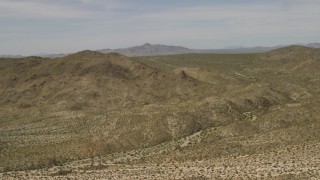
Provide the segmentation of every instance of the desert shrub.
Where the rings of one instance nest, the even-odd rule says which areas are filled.
[[[97,165],[92,165],[84,167],[85,168],[81,168],[79,169],[86,170],[103,170],[107,168],[108,166],[107,165],[99,164]]]
[[[52,176],[65,176],[73,172],[71,171],[73,170],[60,170],[52,174],[50,175]]]
[[[73,111],[78,111],[83,110],[86,106],[87,108],[87,104],[86,103],[82,103],[78,102],[76,103],[75,103],[69,108]]]
[[[23,108],[22,109],[31,107],[33,105],[26,103],[21,103],[20,105],[19,103],[19,108]]]

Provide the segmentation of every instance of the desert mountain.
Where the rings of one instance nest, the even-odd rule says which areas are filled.
[[[202,50],[198,50],[195,52],[204,53],[215,53],[224,54],[222,53],[229,54],[236,54],[241,53],[239,54],[252,53],[263,53],[271,51],[277,49],[285,47],[289,47],[293,45],[277,45],[279,46],[263,47],[265,46],[247,47],[226,48],[220,49],[212,49]],[[298,46],[302,46],[312,48],[320,48],[320,43],[310,43],[308,44],[295,44]]]
[[[26,123],[34,127],[47,126],[36,130],[37,134],[43,134],[44,141],[51,142],[51,138],[56,138],[55,142],[49,143],[50,149],[42,149],[41,152],[47,154],[53,150],[51,158],[56,157],[58,153],[64,156],[85,157],[88,149],[86,143],[98,143],[103,147],[96,153],[109,152],[116,152],[120,150],[142,148],[191,134],[201,129],[219,125],[229,123],[237,116],[242,116],[237,109],[230,109],[230,113],[224,112],[224,108],[231,106],[230,102],[219,99],[213,101],[201,102],[213,94],[218,93],[218,89],[211,85],[191,77],[183,71],[177,74],[169,73],[147,66],[125,56],[115,53],[104,54],[99,52],[83,51],[60,58],[50,59],[36,57],[31,57],[19,59],[4,59],[0,61],[1,77],[0,84],[1,89],[0,93],[1,117],[8,119],[2,122],[1,132],[8,135],[1,139],[2,146],[10,142],[10,131],[19,133],[13,143],[21,144],[26,154],[36,142],[22,143],[23,139],[33,136],[27,126],[12,128],[13,123]],[[222,109],[218,112],[208,112],[208,107]],[[63,134],[67,135],[64,139],[57,138]],[[10,161],[4,157],[3,163]],[[51,123],[57,123],[54,128]],[[49,132],[51,132],[49,136],[45,136]],[[33,121],[35,117],[38,121]],[[193,104],[194,101],[199,103]]]
[[[117,49],[109,49],[97,50],[100,52],[106,53],[110,52],[114,52],[122,54],[128,56],[145,56],[168,55],[178,54],[195,53],[207,53],[228,54],[235,54],[258,53],[263,53],[267,52],[284,47],[292,46],[290,45],[283,45],[267,47],[262,46],[250,47],[234,47],[218,49],[190,49],[185,47],[179,46],[174,46],[162,45],[146,43],[146,44],[140,46],[136,46],[127,48]],[[295,44],[298,46],[302,46],[312,48],[320,48],[320,43],[310,43],[308,44]]]
[[[107,53],[113,52],[125,55],[130,57],[141,56],[145,56],[168,55],[178,54],[197,53],[207,53],[228,54],[235,54],[258,53],[264,53],[276,49],[291,46],[289,45],[282,45],[270,47],[257,46],[255,47],[230,47],[219,49],[192,49],[180,46],[175,46],[155,44],[146,43],[139,46],[135,46],[126,48],[110,49],[105,49],[97,50],[98,52]],[[61,54],[38,54],[34,56],[37,56],[47,58],[57,58],[66,56],[69,54],[65,54],[59,53]],[[301,46],[312,48],[320,48],[320,43],[311,43],[307,44],[295,44]],[[0,55],[0,58],[21,58],[25,56],[18,55]]]
[[[136,46],[127,48],[119,49],[112,49],[114,50],[108,49],[104,50],[100,50],[100,52],[106,53],[107,52],[114,52],[122,54],[128,56],[144,56],[161,55],[180,54],[193,52],[193,50],[184,47],[176,46],[171,46],[155,44],[153,44],[147,43],[140,46]]]
[[[52,105],[61,103],[66,105],[75,104],[86,104],[89,108],[99,104],[107,109],[111,108],[142,105],[144,104],[177,99],[194,94],[196,89],[201,87],[201,84],[195,80],[164,73],[156,69],[152,68],[119,54],[114,53],[104,54],[99,52],[89,51],[83,51],[78,53],[69,55],[62,58],[48,59],[37,57],[31,57],[13,60],[5,60],[1,61],[1,65],[2,69],[1,74],[1,101],[2,105],[21,104],[28,103],[29,106]],[[60,108],[68,108],[61,105]]]
[[[59,178],[81,177],[85,179],[113,176],[124,179],[144,175],[147,179],[171,177],[184,179],[219,178],[231,179],[245,176],[249,178],[274,177],[289,179],[293,173],[301,179],[320,177],[318,164],[320,144],[319,97],[320,83],[319,79],[320,51],[316,49],[300,46],[290,46],[258,54],[185,54],[161,56],[129,57],[116,53],[104,53],[92,51],[83,51],[58,58],[29,57],[16,59],[4,58],[0,59],[0,172],[0,178],[6,179],[13,176],[20,178],[37,176]]]
[[[21,58],[24,56],[18,55],[0,55],[0,58]]]
[[[179,46],[157,45],[156,45],[148,43],[145,44],[140,46],[136,46],[127,48],[119,49],[111,49],[99,50],[99,52],[107,53],[108,52],[114,52],[122,54],[128,56],[144,56],[167,55],[178,54],[195,53],[209,53],[228,54],[232,54],[259,53],[263,53],[276,49],[291,46],[289,45],[282,45],[270,47],[256,46],[258,47],[235,47],[219,49],[191,49]],[[320,44],[318,43],[310,43],[308,44],[298,44],[296,45],[312,48],[320,48]]]

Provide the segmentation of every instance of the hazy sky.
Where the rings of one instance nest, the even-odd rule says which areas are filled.
[[[180,45],[192,48],[222,48],[228,46],[270,46],[284,44],[320,42],[320,0],[0,0],[0,54],[15,54],[28,55],[42,53],[59,53],[72,52],[87,49],[117,48],[143,44],[147,42],[154,44]]]

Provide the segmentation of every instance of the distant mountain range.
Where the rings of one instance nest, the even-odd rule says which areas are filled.
[[[0,55],[0,58],[21,58],[25,56],[17,55]]]
[[[280,46],[266,47],[261,46],[251,47],[238,47],[232,48],[214,49],[209,49],[205,50],[201,49],[197,50],[192,50],[198,53],[209,53],[228,54],[234,54],[241,53],[239,54],[246,53],[263,53],[276,49],[284,47],[290,46],[292,45],[278,45]],[[308,44],[293,44],[312,48],[320,48],[320,43],[310,43]]]
[[[144,56],[163,55],[178,54],[189,53],[193,52],[193,50],[185,47],[177,46],[173,46],[154,44],[146,43],[146,44],[139,46],[135,46],[127,48],[115,49],[109,49],[97,50],[100,52],[105,53],[114,52],[128,56]]]
[[[146,43],[139,46],[135,46],[127,48],[107,49],[95,50],[99,52],[106,53],[114,52],[125,55],[130,57],[135,56],[144,56],[167,55],[179,54],[194,53],[208,53],[227,54],[258,53],[262,53],[266,52],[283,47],[290,46],[288,45],[282,45],[270,47],[257,46],[255,47],[233,47],[218,49],[192,49],[180,46],[175,46],[155,44]],[[52,58],[61,57],[68,55],[69,54],[39,54],[35,56]],[[308,44],[294,44],[313,48],[320,48],[320,43],[310,43]],[[0,58],[19,58],[24,57],[19,55],[0,55]]]

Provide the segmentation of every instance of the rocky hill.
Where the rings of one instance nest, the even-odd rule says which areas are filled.
[[[139,178],[158,179],[176,178],[189,179],[277,178],[290,179],[295,177],[305,179],[320,177],[319,171],[320,111],[319,50],[297,46],[290,46],[262,54],[230,55],[195,54],[130,58],[116,53],[103,53],[91,51],[84,51],[54,59],[34,57],[16,59],[0,58],[0,172],[0,178],[25,178],[29,177],[56,178],[75,178],[86,179],[90,178],[117,177],[121,179]]]

